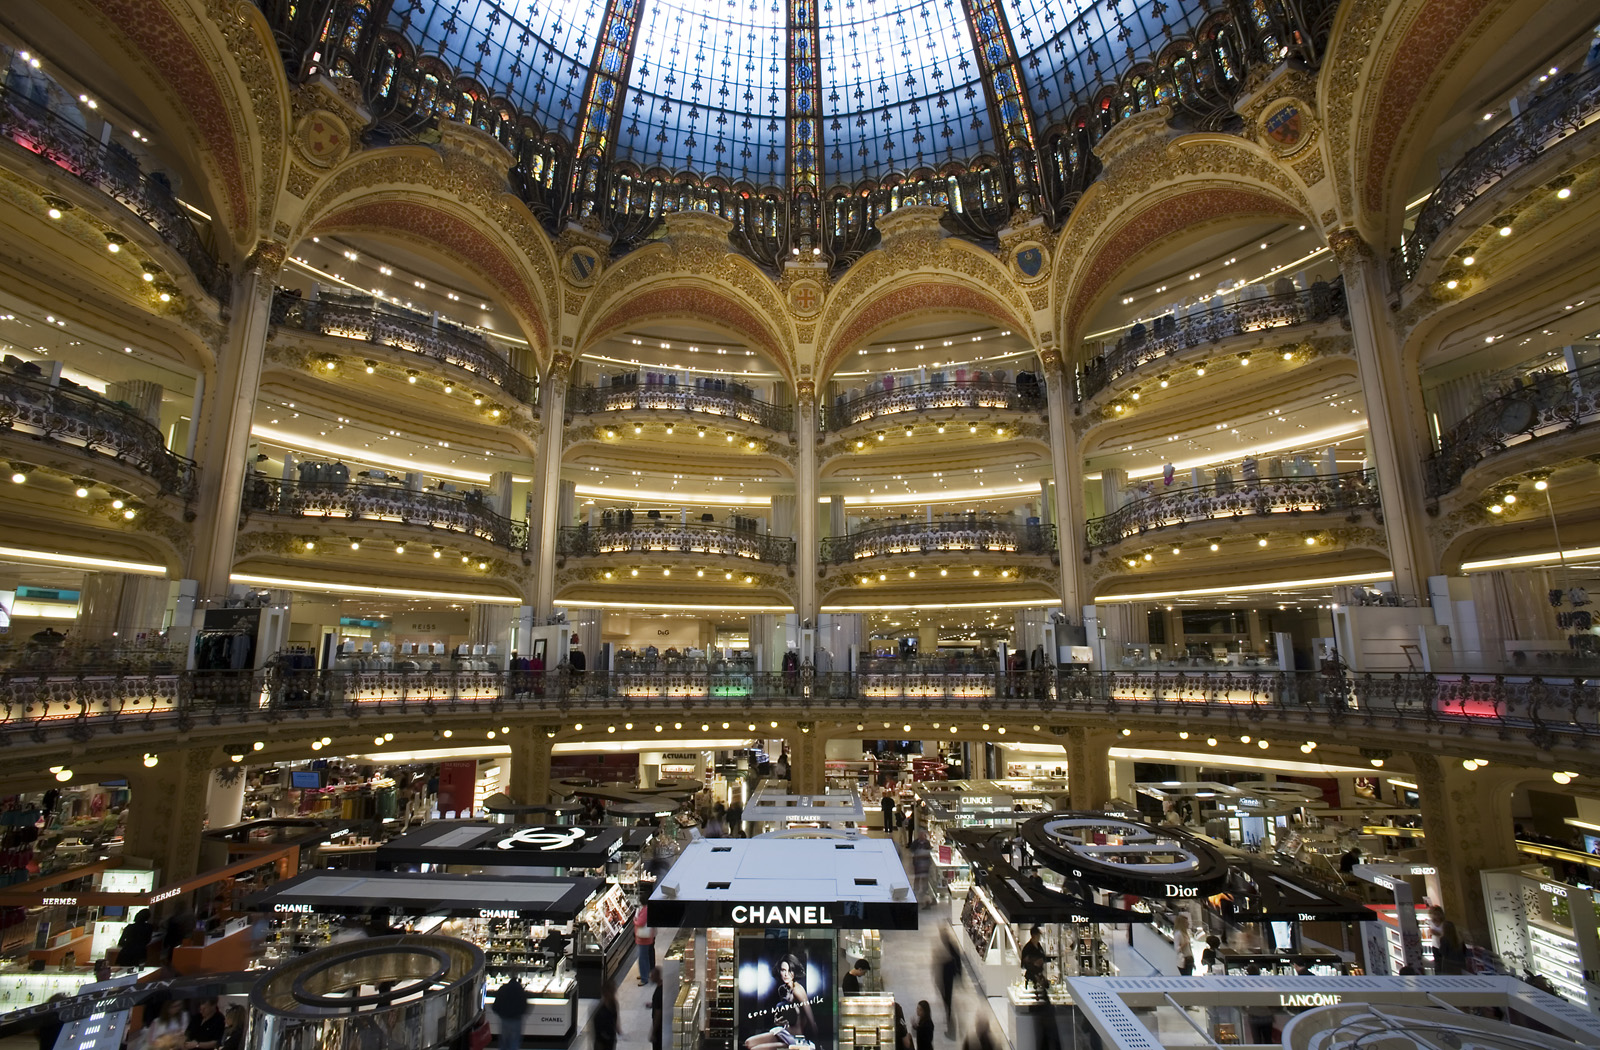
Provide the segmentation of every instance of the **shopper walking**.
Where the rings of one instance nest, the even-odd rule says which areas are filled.
[[[493,998],[492,1009],[500,1021],[499,1047],[503,1050],[520,1050],[523,1034],[524,1019],[528,1006],[528,997],[519,976],[513,974],[496,992]]]
[[[948,927],[941,926],[941,944],[935,960],[937,983],[944,1010],[946,1037],[954,1035],[953,1011],[953,999],[955,984],[961,970],[961,961],[958,947]]]
[[[654,986],[651,996],[651,1026],[650,1041],[652,1050],[662,1050],[662,1034],[664,1011],[662,976],[661,968],[657,967],[651,970],[650,981]]]
[[[912,867],[914,892],[921,908],[929,908],[934,904],[930,888],[930,877],[932,865],[932,851],[926,831],[922,830],[918,832],[910,848]]]
[[[593,1039],[593,1050],[615,1050],[622,1033],[620,1027],[620,1012],[615,988],[609,981],[602,984],[600,999],[592,1017]]]
[[[913,1028],[915,1040],[915,1050],[933,1050],[934,1044],[934,1025],[928,1000],[920,1000],[917,1004]]]
[[[656,966],[654,948],[656,932],[649,922],[648,913],[648,905],[643,903],[637,908],[634,919],[634,932],[638,961],[638,985],[643,988]]]
[[[995,1042],[991,1033],[988,1018],[981,1013],[974,1019],[973,1030],[962,1043],[962,1050],[996,1050]]]

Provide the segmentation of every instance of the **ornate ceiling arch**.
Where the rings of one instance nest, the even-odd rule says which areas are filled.
[[[1208,222],[1256,216],[1274,216],[1315,221],[1299,182],[1259,146],[1232,136],[1196,133],[1169,139],[1151,138],[1109,158],[1106,174],[1087,192],[1057,239],[1054,291],[1061,345],[1072,347],[1083,324],[1118,275],[1148,250]]]
[[[218,225],[232,241],[236,255],[244,255],[270,227],[284,173],[284,153],[290,109],[288,88],[279,56],[263,16],[255,6],[230,0],[67,0],[62,19],[96,29],[82,36],[162,120],[158,133],[181,148],[209,182],[209,196],[216,203]]]
[[[688,320],[713,325],[749,342],[777,366],[787,381],[793,382],[793,358],[784,339],[757,305],[732,292],[720,282],[692,272],[683,272],[652,281],[644,287],[613,286],[611,290],[618,293],[594,303],[581,326],[576,345],[586,348],[603,337],[632,325],[658,320]]]

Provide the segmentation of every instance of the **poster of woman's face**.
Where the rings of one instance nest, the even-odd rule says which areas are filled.
[[[738,1050],[831,1050],[834,1044],[836,1003],[833,938],[826,936],[796,937],[748,936],[737,939],[737,988],[736,1007]]]

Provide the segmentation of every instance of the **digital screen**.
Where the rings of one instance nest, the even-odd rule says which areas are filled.
[[[8,634],[10,630],[13,611],[16,596],[16,592],[12,590],[0,590],[0,635]]]
[[[738,972],[736,1006],[738,1050],[785,1050],[791,1046],[806,1050],[834,1050],[837,997],[834,969],[835,941],[829,936],[789,936],[740,937],[737,943]]]
[[[1274,921],[1270,923],[1274,942],[1274,950],[1281,953],[1292,952],[1294,949],[1292,923],[1283,921]]]
[[[315,770],[309,771],[291,771],[291,778],[290,787],[294,789],[317,789],[323,786],[322,780],[323,772]]]

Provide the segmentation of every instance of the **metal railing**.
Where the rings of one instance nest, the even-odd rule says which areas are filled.
[[[33,435],[55,448],[76,447],[89,456],[110,458],[152,479],[163,492],[189,500],[195,493],[196,470],[194,462],[167,449],[159,429],[132,409],[82,388],[74,389],[53,385],[45,379],[12,372],[0,372],[0,431]]]
[[[307,301],[295,293],[279,291],[273,302],[272,324],[337,338],[359,341],[407,351],[418,356],[463,369],[502,389],[510,398],[529,404],[537,401],[537,381],[511,366],[502,352],[480,334],[442,320],[435,324],[430,318],[366,297],[327,297]]]
[[[1418,213],[1412,230],[1390,255],[1390,285],[1395,291],[1417,275],[1434,242],[1455,220],[1458,215],[1499,182],[1536,161],[1544,152],[1582,129],[1600,113],[1600,68],[1595,68],[1561,82],[1471,150],[1442,178]]]
[[[582,386],[573,388],[568,395],[567,410],[575,414],[638,411],[679,411],[735,419],[774,431],[787,432],[793,427],[793,407],[773,404],[741,391],[688,385],[614,384],[606,387]]]
[[[730,556],[774,564],[792,564],[795,559],[795,542],[792,538],[709,524],[649,520],[624,527],[563,526],[558,530],[557,557],[578,557],[620,553],[670,553]]]
[[[1057,552],[1057,533],[1054,525],[982,520],[973,514],[943,520],[902,522],[863,530],[844,536],[824,538],[821,542],[821,558],[824,564],[843,564],[858,560],[905,554],[922,554],[940,552],[984,552],[1055,556]]]
[[[1091,547],[1105,547],[1153,530],[1206,521],[1226,522],[1251,516],[1346,511],[1379,508],[1379,496],[1375,471],[1365,470],[1329,475],[1267,479],[1250,482],[1212,484],[1164,492],[1132,501],[1112,513],[1088,520],[1085,527],[1085,543]]]
[[[411,490],[399,485],[368,482],[320,483],[252,476],[246,480],[242,508],[247,513],[262,513],[305,520],[325,519],[356,520],[424,528],[433,531],[467,535],[515,551],[525,551],[528,545],[527,523],[501,516],[475,495]]]
[[[1405,746],[1404,733],[1415,732],[1419,748],[1444,734],[1490,752],[1515,746],[1585,748],[1600,735],[1600,678],[1528,675],[1403,673],[1371,675],[1257,671],[1090,671],[1062,668],[996,673],[813,673],[809,667],[790,673],[572,673],[564,667],[548,671],[185,672],[171,675],[111,676],[0,673],[0,746],[76,742],[132,730],[189,732],[208,724],[233,733],[243,724],[322,716],[313,726],[358,735],[371,735],[354,720],[361,717],[447,717],[501,719],[514,711],[562,724],[580,720],[704,717],[743,721],[771,717],[855,719],[868,710],[924,718],[935,714],[954,732],[975,732],[979,725],[1048,721],[1140,719],[1146,726],[1280,727],[1295,734],[1334,731]]]
[[[1526,442],[1600,421],[1600,364],[1592,364],[1571,372],[1539,372],[1527,378],[1525,384],[1478,407],[1449,429],[1440,439],[1440,447],[1425,463],[1427,497],[1435,500],[1455,489],[1473,466],[1493,455]]]
[[[1291,294],[1271,295],[1204,309],[1191,309],[1181,315],[1170,313],[1154,319],[1150,326],[1138,324],[1111,347],[1081,366],[1078,387],[1078,400],[1087,401],[1108,387],[1112,382],[1153,362],[1202,345],[1218,343],[1229,338],[1347,317],[1348,307],[1343,280],[1339,279]]]
[[[891,389],[876,391],[828,405],[824,419],[826,430],[837,431],[858,423],[942,409],[977,409],[1044,412],[1047,406],[1045,385],[1041,382],[1027,383],[984,381],[944,383],[900,384]]]
[[[225,300],[229,293],[229,272],[206,247],[165,179],[142,172],[135,157],[117,143],[103,143],[64,117],[10,89],[0,86],[0,136],[44,159],[133,212],[182,257],[208,295]]]

